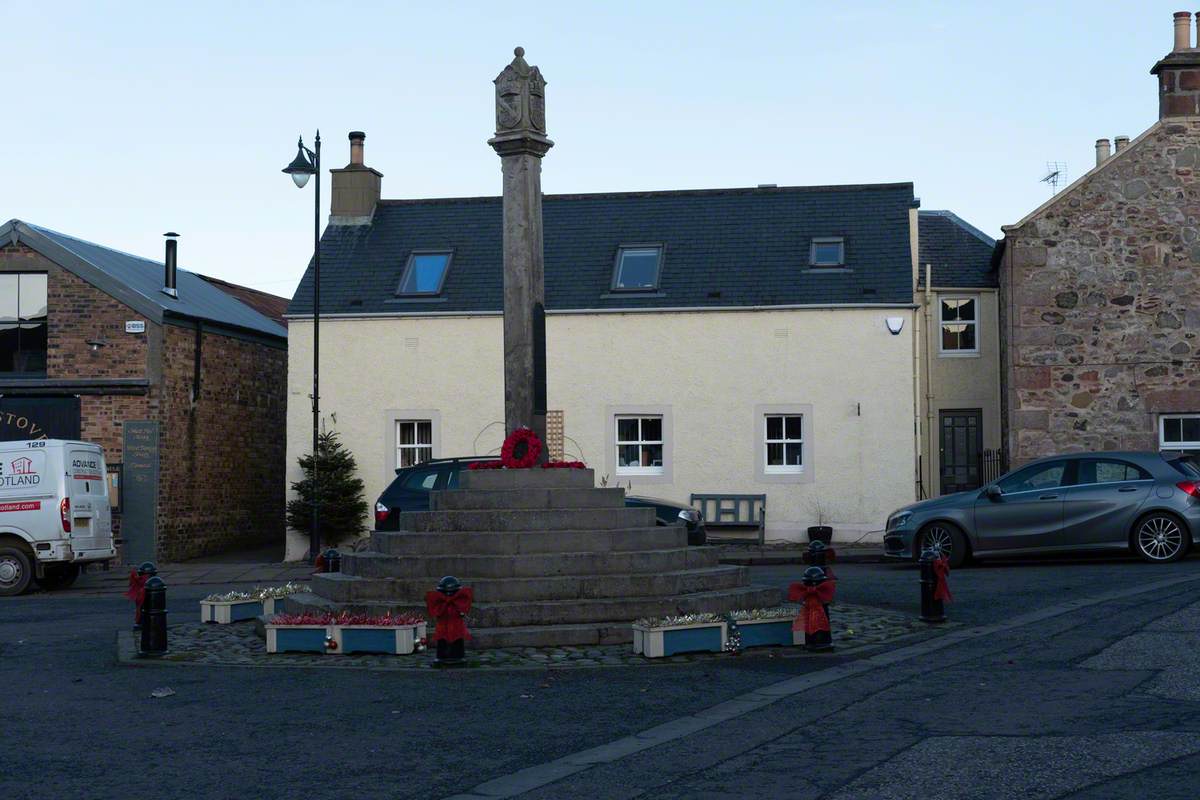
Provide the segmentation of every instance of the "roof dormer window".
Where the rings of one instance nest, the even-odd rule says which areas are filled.
[[[839,237],[812,238],[810,250],[810,266],[817,267],[840,267],[845,265],[844,252],[844,237]]]
[[[441,292],[452,257],[452,251],[413,251],[410,255],[397,290],[397,295],[435,295]]]
[[[613,291],[650,291],[658,288],[663,252],[663,245],[626,245],[618,248],[614,269],[612,287]]]

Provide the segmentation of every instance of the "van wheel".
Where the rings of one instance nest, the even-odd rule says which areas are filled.
[[[22,594],[28,589],[32,576],[32,571],[30,561],[27,555],[23,550],[13,547],[0,547],[0,596],[10,596]]]
[[[34,580],[40,588],[49,591],[68,588],[75,582],[80,573],[80,566],[76,564],[68,564],[64,565],[48,565],[45,569],[44,577],[40,578],[34,577]]]

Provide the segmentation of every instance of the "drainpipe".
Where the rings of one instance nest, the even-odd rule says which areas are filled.
[[[931,374],[932,349],[937,346],[937,340],[933,335],[934,327],[932,318],[934,297],[932,287],[932,267],[928,262],[925,266],[925,296],[926,335],[930,353],[925,362],[926,396],[925,410],[926,434],[929,445],[927,462],[924,466],[928,477],[926,488],[928,496],[933,498],[935,478],[933,467],[934,461],[935,434],[936,430],[933,424],[933,403],[934,397]],[[938,462],[940,468],[940,456]]]

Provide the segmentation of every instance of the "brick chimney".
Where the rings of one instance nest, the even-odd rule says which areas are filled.
[[[1200,50],[1193,46],[1192,17],[1191,12],[1182,11],[1174,13],[1174,45],[1172,51],[1155,64],[1150,73],[1159,77],[1159,95],[1160,119],[1175,117],[1200,116]]]
[[[332,192],[330,225],[356,225],[369,223],[376,203],[380,198],[382,173],[365,165],[363,158],[365,133],[353,130],[349,135],[351,155],[349,164],[341,169],[332,169]]]

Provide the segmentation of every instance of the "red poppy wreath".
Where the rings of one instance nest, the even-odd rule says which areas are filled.
[[[501,451],[501,462],[505,468],[514,469],[518,468],[523,469],[532,467],[536,462],[542,450],[542,442],[532,430],[527,428],[517,428],[504,440]]]

